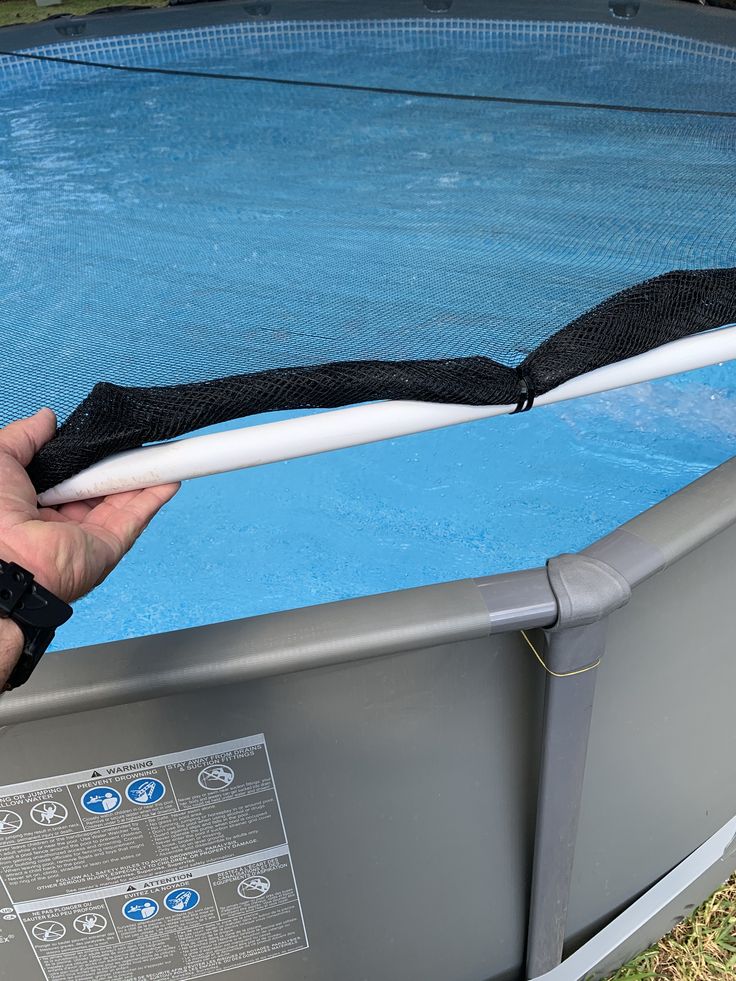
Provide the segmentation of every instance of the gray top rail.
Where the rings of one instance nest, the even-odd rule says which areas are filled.
[[[31,684],[0,697],[0,726],[36,718],[60,715],[251,679],[486,636],[492,631],[492,615],[473,579],[355,599],[46,655]],[[544,570],[501,577],[500,623],[511,624],[517,615],[537,623],[552,622],[556,611]],[[518,580],[520,596],[513,611],[509,609],[509,598]],[[546,590],[549,600],[539,604]],[[530,602],[526,606],[523,595],[528,594]]]
[[[632,588],[680,559],[736,522],[736,457],[728,461],[668,498],[629,521],[613,532],[583,550],[584,554],[607,562],[625,577]]]
[[[78,649],[47,655],[28,686],[0,696],[0,725],[82,711],[257,678],[483,637],[496,633],[552,626],[557,618],[557,605],[544,568],[429,586]],[[681,558],[736,522],[736,457],[583,550],[583,554],[608,562],[634,587]]]

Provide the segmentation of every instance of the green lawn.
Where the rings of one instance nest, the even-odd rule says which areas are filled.
[[[609,981],[734,981],[736,977],[736,875],[729,883],[707,900],[690,918],[679,925],[664,939],[619,970]]]
[[[115,4],[113,0],[67,0],[60,4],[49,7],[38,7],[33,0],[0,0],[0,26],[36,22],[52,16],[57,16],[61,14],[74,15],[86,15],[97,10],[114,6],[164,7],[168,5],[168,0],[147,0],[141,3]]]
[[[100,9],[115,6],[129,6],[158,7],[167,6],[169,0],[146,0],[137,4],[135,0],[131,0],[127,3],[115,3],[115,0],[66,0],[61,4],[50,7],[37,7],[34,0],[0,0],[0,26],[35,22],[61,14],[85,15]],[[713,5],[735,8],[736,0],[708,0]],[[700,0],[691,0],[692,3]]]

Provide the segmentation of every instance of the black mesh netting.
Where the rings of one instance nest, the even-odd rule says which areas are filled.
[[[6,286],[1,315],[8,351],[0,400],[0,424],[49,403],[63,422],[57,437],[34,461],[30,473],[41,491],[113,452],[172,437],[226,420],[281,409],[337,406],[381,398],[529,406],[530,399],[577,375],[690,334],[736,322],[736,229],[733,174],[736,126],[736,48],[625,26],[422,19],[252,24],[161,34],[66,43],[43,49],[60,63],[0,55],[0,273]],[[68,61],[126,65],[123,72]]]
[[[439,360],[334,362],[313,367],[285,368],[182,385],[138,388],[99,383],[63,425],[56,439],[39,453],[29,471],[37,488],[41,492],[111,453],[176,436],[226,420],[274,410],[329,407],[382,399],[405,399],[485,405],[517,403],[522,410],[535,394],[541,394],[580,374],[607,365],[693,333],[736,321],[736,270],[675,271],[627,289],[594,308],[542,343],[515,370],[483,356]]]

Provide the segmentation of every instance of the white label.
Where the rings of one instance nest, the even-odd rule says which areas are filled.
[[[0,788],[0,864],[2,883],[47,981],[76,981],[109,977],[121,981],[176,981],[207,976],[307,948],[308,943],[287,840],[263,734],[234,741]]]

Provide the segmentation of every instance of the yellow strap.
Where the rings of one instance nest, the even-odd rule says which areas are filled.
[[[600,663],[600,658],[593,663],[582,668],[573,671],[562,673],[558,673],[553,671],[548,667],[524,630],[521,630],[520,633],[535,656],[541,665],[547,673],[556,678],[567,678],[585,673],[598,667]]]

